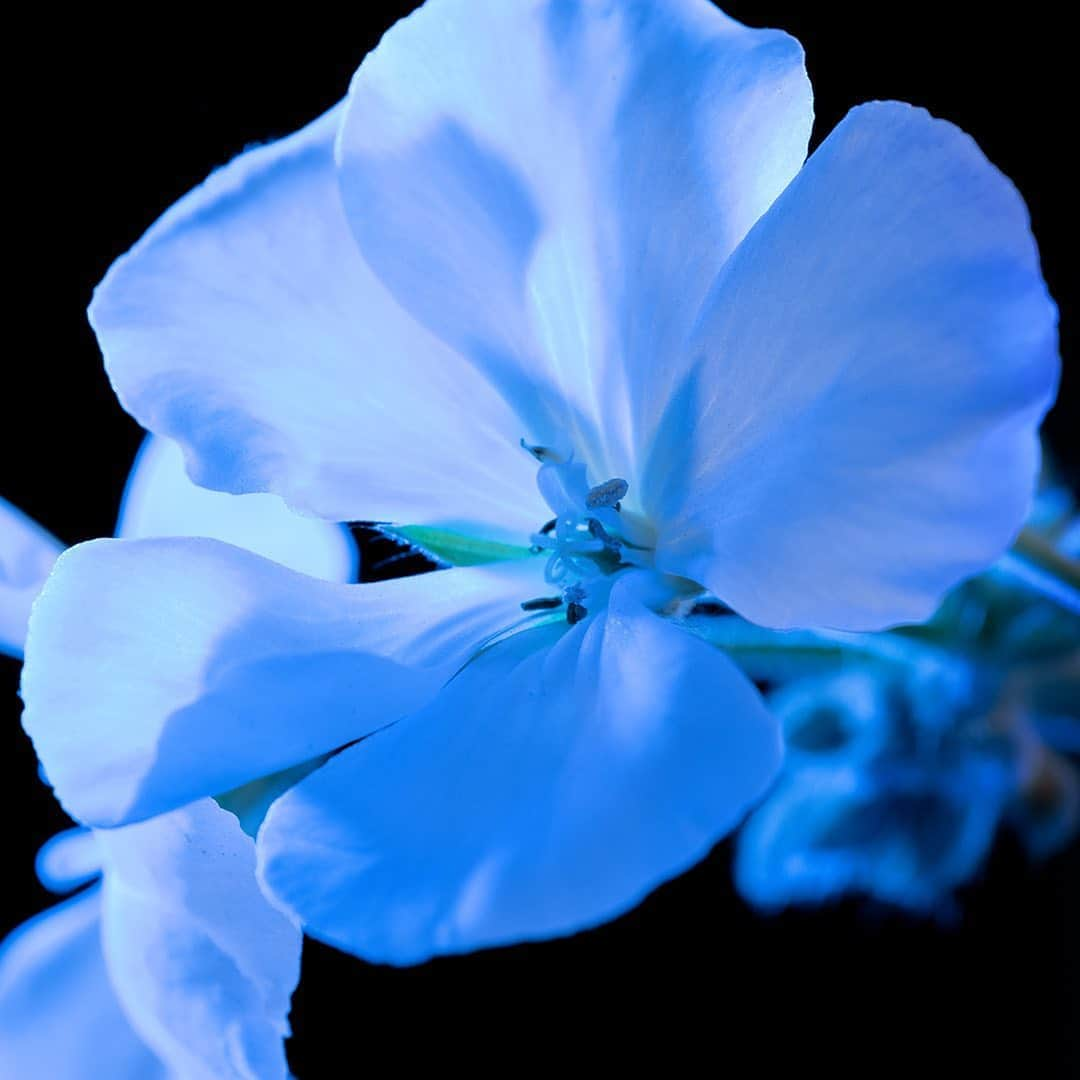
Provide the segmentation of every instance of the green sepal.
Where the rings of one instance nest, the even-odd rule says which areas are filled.
[[[393,539],[406,543],[434,561],[461,567],[525,559],[533,556],[532,551],[527,547],[480,539],[448,530],[417,525],[395,526],[379,525],[380,531]]]
[[[263,820],[272,803],[279,797],[328,761],[334,754],[328,753],[254,780],[214,797],[220,807],[237,817],[243,831],[254,839]]]

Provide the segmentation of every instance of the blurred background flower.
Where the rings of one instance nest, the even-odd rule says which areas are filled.
[[[953,591],[926,625],[899,629],[882,648],[873,639],[850,640],[836,657],[837,672],[795,679],[770,693],[769,703],[784,725],[786,752],[783,777],[739,833],[735,870],[737,885],[747,900],[764,910],[830,901],[852,892],[921,912],[958,917],[953,892],[978,874],[1001,827],[1014,830],[1033,859],[1050,855],[1070,842],[1080,822],[1080,785],[1075,756],[1080,753],[1080,590],[1077,579],[1080,532],[1069,492],[1051,485],[1040,493],[1020,547],[1042,561],[1033,565],[1017,553]],[[1061,578],[1044,570],[1054,564]]]

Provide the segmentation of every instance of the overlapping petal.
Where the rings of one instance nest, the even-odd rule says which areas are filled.
[[[400,310],[359,257],[341,207],[331,148],[341,110],[335,110],[290,138],[247,152],[178,203],[111,270],[95,294],[90,315],[121,403],[145,426],[183,445],[191,476],[198,484],[235,493],[273,491],[296,508],[335,520],[397,520],[476,530],[491,522],[518,539],[536,526],[538,510],[529,460],[517,447],[522,426],[486,382]]]
[[[0,654],[21,657],[31,607],[63,546],[47,532],[7,501],[0,499]]]
[[[643,486],[660,529],[657,564],[704,583],[743,615],[770,626],[822,625],[867,630],[927,617],[948,587],[988,565],[1008,545],[1023,522],[1040,461],[1036,427],[1053,398],[1058,371],[1055,306],[1047,295],[1023,202],[1009,181],[990,165],[969,137],[925,112],[897,103],[876,103],[851,111],[742,243],[717,280],[692,351],[697,364],[677,386]]]
[[[106,960],[116,992],[137,1031],[172,1069],[187,1080],[283,1080],[288,1074],[282,1039],[289,1034],[290,995],[299,977],[301,932],[267,901],[256,883],[254,845],[233,816],[208,799],[153,820],[98,834],[105,861],[103,928]]]
[[[779,763],[779,733],[752,686],[721,653],[648,611],[635,597],[633,578],[616,584],[608,609],[567,631],[564,624],[524,632],[495,646],[467,667],[426,709],[336,757],[273,805],[259,835],[260,870],[265,886],[299,918],[308,932],[369,959],[407,964],[438,954],[571,932],[619,914],[669,877],[701,858],[763,792]]]
[[[537,570],[532,561],[456,570],[369,585],[336,585],[299,574],[213,539],[96,540],[64,553],[35,609],[23,675],[24,722],[58,796],[72,815],[88,824],[109,826],[144,818],[306,761],[348,743],[422,706],[486,637],[521,617],[520,601],[534,594]]]
[[[647,399],[648,372],[676,362],[709,282],[742,236],[794,175],[805,155],[812,117],[811,96],[798,43],[781,32],[743,28],[704,0],[579,2],[575,0],[432,0],[388,32],[354,77],[338,147],[346,212],[365,258],[406,308],[489,377],[515,406],[534,442],[569,440],[600,477],[634,476],[635,450],[654,403]]]
[[[100,930],[101,892],[96,887],[41,914],[13,933],[0,948],[0,1075],[8,1079],[46,1077],[53,1080],[166,1080],[169,1072],[133,1030],[112,989],[103,957]]]
[[[181,449],[171,440],[149,436],[140,449],[127,482],[116,530],[117,537],[133,538],[191,536],[209,537],[236,545],[302,573],[332,581],[356,581],[358,554],[355,543],[347,527],[292,513],[277,495],[258,493],[234,497],[197,486],[186,476]]]
[[[75,1078],[104,1076],[145,1080],[167,1076],[195,1080],[270,1080],[288,1075],[283,1048],[291,993],[299,976],[301,932],[268,902],[256,883],[254,845],[234,816],[207,799],[144,823],[95,833],[66,833],[41,853],[51,885],[59,885],[57,869],[71,868],[70,848],[78,846],[76,878],[95,861],[84,854],[93,848],[105,882],[34,919],[5,943],[0,959],[0,1075]]]

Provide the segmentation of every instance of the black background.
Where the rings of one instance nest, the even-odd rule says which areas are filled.
[[[510,1073],[546,1058],[566,1068],[631,1059],[648,1068],[647,1049],[702,1071],[772,1070],[782,1060],[815,1069],[907,1062],[931,1077],[955,1070],[1051,1077],[1080,1076],[1080,847],[1036,867],[1006,842],[998,847],[983,878],[965,891],[960,922],[915,921],[861,902],[764,920],[745,910],[731,889],[726,844],[697,869],[662,889],[637,910],[605,928],[564,941],[504,949],[402,971],[371,967],[317,945],[307,948],[289,1056],[301,1080],[379,1069],[388,1052],[400,1066],[433,1062],[457,1068],[495,1059]],[[111,533],[121,486],[141,434],[111,396],[83,310],[105,268],[176,198],[249,143],[289,132],[338,100],[359,60],[408,4],[352,4],[347,12],[305,3],[273,15],[268,4],[226,24],[219,9],[148,7],[144,16],[96,11],[76,19],[48,6],[6,29],[6,199],[7,330],[0,386],[0,492],[69,543]],[[783,27],[803,41],[816,94],[815,145],[854,103],[873,98],[908,99],[965,127],[1028,199],[1049,285],[1062,310],[1063,383],[1060,403],[1046,426],[1051,445],[1075,486],[1078,470],[1076,209],[1074,44],[1051,4],[1028,3],[997,20],[986,7],[912,3],[885,5],[729,3],[726,10],[747,23]],[[33,755],[18,725],[17,664],[0,659],[0,760],[3,778],[5,879],[0,894],[0,934],[49,902],[31,873],[34,851],[64,820],[37,779]]]

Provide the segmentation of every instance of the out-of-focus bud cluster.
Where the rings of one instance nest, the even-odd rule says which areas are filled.
[[[846,659],[836,671],[795,679],[772,690],[770,702],[783,724],[787,754],[784,772],[769,797],[749,818],[738,838],[736,873],[737,886],[751,903],[765,909],[824,902],[848,894],[865,895],[915,911],[947,913],[954,904],[954,891],[977,874],[1001,829],[1011,829],[1034,859],[1049,856],[1073,839],[1080,823],[1080,617],[1006,562],[955,589],[928,623],[891,632],[887,660]],[[1031,541],[1072,560],[1080,553],[1080,529],[1070,497],[1058,487],[1041,493],[1026,530]]]

